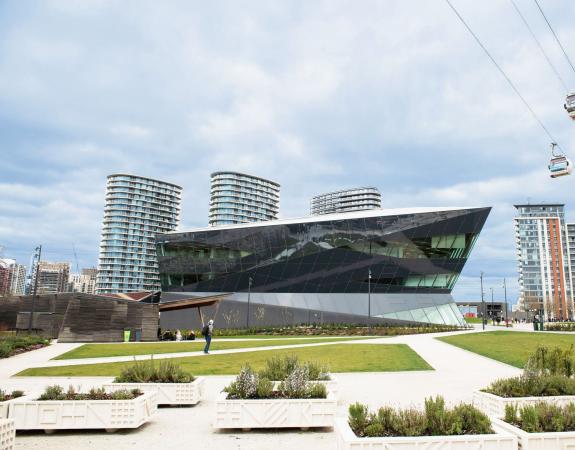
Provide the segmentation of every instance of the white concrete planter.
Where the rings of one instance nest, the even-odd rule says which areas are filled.
[[[143,392],[156,392],[158,405],[195,405],[200,402],[203,394],[204,378],[198,377],[191,383],[114,383],[104,384],[103,386],[107,392],[111,392],[124,389],[130,390],[133,389],[138,389]]]
[[[563,432],[541,433],[529,433],[522,430],[515,426],[498,419],[493,419],[497,424],[507,431],[518,437],[519,449],[524,450],[570,450],[575,449],[575,432]]]
[[[464,450],[472,449],[481,450],[517,450],[517,438],[493,422],[493,427],[497,434],[477,435],[449,436],[394,437],[380,437],[371,438],[357,437],[350,427],[347,418],[337,418],[335,424],[338,450],[366,449],[373,450],[379,449],[384,450]]]
[[[337,400],[334,394],[329,391],[326,399],[269,399],[227,400],[227,392],[221,392],[216,402],[216,416],[214,427],[226,429],[238,428],[246,430],[254,428],[298,428],[307,429],[311,427],[333,427],[334,420],[337,407]]]
[[[555,396],[533,397],[524,397],[508,398],[502,397],[489,393],[478,391],[473,392],[473,404],[479,409],[489,416],[500,418],[504,417],[505,409],[506,405],[511,405],[516,404],[520,407],[529,405],[533,405],[537,403],[543,402],[551,403],[560,406],[564,406],[575,401],[575,396]]]
[[[9,417],[14,420],[16,430],[25,430],[40,429],[49,432],[53,430],[88,429],[105,429],[110,432],[123,428],[137,428],[149,420],[157,410],[157,393],[149,392],[131,400],[80,400],[42,401],[27,399],[13,402],[9,409]]]
[[[15,432],[14,421],[10,419],[0,419],[0,450],[13,450],[15,443]]]

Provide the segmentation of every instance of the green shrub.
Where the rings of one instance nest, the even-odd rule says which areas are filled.
[[[256,392],[256,397],[262,399],[271,398],[273,394],[274,383],[266,378],[259,378],[257,383]]]
[[[143,361],[136,361],[131,365],[122,370],[121,374],[115,378],[115,383],[188,383],[194,381],[196,378],[189,373],[184,371],[179,365],[168,359],[161,359],[158,364],[152,359]]]
[[[327,398],[327,388],[324,384],[320,383],[310,383],[307,389],[306,397],[309,398]]]
[[[379,409],[377,414],[370,414],[367,407],[358,403],[350,406],[348,422],[355,434],[360,437],[384,437],[388,436],[405,437],[449,435],[465,435],[488,434],[493,433],[489,418],[471,404],[460,404],[451,409],[446,408],[444,399],[439,396],[434,399],[430,398],[425,400],[425,407],[423,412],[411,408],[400,410],[396,410],[390,407],[383,407]]]
[[[466,435],[489,434],[491,431],[491,423],[488,417],[476,408],[469,404],[461,404],[454,407],[450,412],[449,428],[448,433],[450,435]]]
[[[10,334],[8,335],[0,335],[0,358],[7,358],[18,352],[25,351],[44,346],[49,345],[49,340],[42,336],[25,334]]]
[[[524,369],[524,374],[529,377],[553,375],[564,376],[570,378],[575,374],[575,350],[573,345],[568,349],[564,349],[560,347],[551,347],[539,346],[529,358]]]
[[[310,381],[325,380],[330,380],[329,369],[325,366],[310,361],[300,364],[297,356],[293,355],[287,355],[283,356],[275,356],[267,360],[265,368],[259,373],[260,377],[264,377],[276,381],[282,381],[298,367],[306,367],[308,371],[308,377]]]
[[[550,322],[545,324],[545,329],[549,331],[558,331],[571,332],[575,331],[575,322],[560,323],[556,323]]]
[[[63,387],[56,385],[46,387],[44,393],[37,399],[41,401],[86,400],[130,400],[142,395],[142,392],[136,389],[132,390],[120,390],[107,394],[103,388],[93,388],[87,393],[78,393],[73,386],[69,386],[68,390],[65,393]]]
[[[53,400],[64,400],[65,398],[63,387],[62,387],[58,385],[52,385],[54,386],[50,386],[46,387],[45,392],[37,399],[42,401]]]
[[[320,383],[309,383],[307,376],[307,367],[302,367],[298,366],[281,382],[276,390],[274,390],[274,383],[267,378],[254,373],[250,366],[248,364],[242,368],[234,381],[223,390],[228,394],[227,399],[253,399],[276,398],[327,398],[327,390],[326,386]]]
[[[534,405],[530,405],[519,408],[510,405],[506,406],[504,418],[505,421],[514,425],[529,433],[575,431],[575,402],[565,406],[558,406],[554,404],[541,402]]]
[[[515,377],[497,380],[483,391],[506,398],[525,397],[539,397],[563,395],[575,395],[575,379],[556,375],[548,375],[544,376],[525,376]]]
[[[0,402],[2,402],[20,397],[24,395],[24,392],[20,390],[15,390],[10,393],[7,392],[0,389]]]
[[[357,436],[362,437],[365,435],[364,432],[369,423],[368,418],[368,407],[360,403],[356,403],[349,406],[349,413],[348,422],[351,428]]]

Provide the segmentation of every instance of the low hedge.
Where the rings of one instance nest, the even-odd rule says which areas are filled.
[[[548,376],[536,376],[532,377],[526,376],[522,376],[497,380],[488,387],[481,391],[507,398],[526,397],[539,397],[569,395],[575,395],[575,379],[565,377],[558,375],[550,375]]]
[[[529,433],[552,432],[562,432],[575,431],[575,402],[565,406],[558,406],[554,404],[543,402],[532,405],[526,406],[519,408],[515,405],[506,405],[504,418],[505,422],[509,423]]]
[[[446,408],[444,400],[441,396],[425,399],[425,407],[423,411],[411,408],[397,410],[391,407],[382,407],[375,413],[371,413],[367,406],[357,403],[350,406],[349,411],[348,423],[357,437],[407,437],[493,434],[490,420],[485,414],[470,404],[463,403],[451,408]]]
[[[0,335],[0,358],[6,358],[21,353],[43,347],[49,345],[50,340],[42,336],[25,334],[12,334],[8,335]]]

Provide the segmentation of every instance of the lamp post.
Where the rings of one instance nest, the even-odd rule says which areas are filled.
[[[504,277],[503,284],[504,292],[505,310],[505,317],[506,327],[510,326],[509,325],[508,320],[508,308],[507,297],[506,284],[506,280]]]
[[[42,246],[40,245],[35,248],[35,253],[34,257],[36,260],[35,275],[33,293],[32,300],[31,309],[29,317],[28,331],[31,332],[33,320],[33,315],[35,311],[35,307],[37,292],[38,281],[39,275],[39,265],[41,258],[41,254]]]
[[[483,276],[484,274],[482,270],[480,274],[481,292],[482,312],[482,329],[485,330],[485,322],[486,308],[484,299],[483,280]]]
[[[493,287],[490,287],[491,295],[491,307],[490,316],[492,320],[492,324],[493,326],[495,321],[494,316],[494,291]]]
[[[371,282],[371,278],[372,274],[371,273],[371,269],[369,269],[368,272],[368,325],[371,330],[371,286],[370,288]]]
[[[251,286],[253,281],[253,280],[251,276],[248,279],[248,305],[247,309],[246,328],[249,330],[250,309]]]

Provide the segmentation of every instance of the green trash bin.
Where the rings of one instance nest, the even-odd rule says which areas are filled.
[[[534,331],[538,331],[538,321],[534,320],[533,323],[533,327]]]
[[[124,332],[124,342],[129,342],[130,340],[131,334],[131,330],[129,329],[125,329]]]

